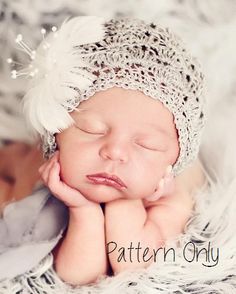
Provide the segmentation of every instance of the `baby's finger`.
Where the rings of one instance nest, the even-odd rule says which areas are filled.
[[[48,160],[42,164],[38,170],[38,171],[40,174],[44,173],[44,172],[47,168],[50,164],[51,165],[53,159],[51,158],[52,159]]]
[[[47,163],[41,166],[39,170],[40,177],[44,184],[47,185],[47,173],[48,161]]]
[[[44,169],[41,173],[41,177],[45,184],[47,185],[48,183],[49,174],[52,167],[55,161],[52,160],[48,162]]]
[[[47,166],[48,162],[46,162],[44,163],[40,166],[38,170],[39,174],[40,174],[44,171]]]
[[[60,166],[58,162],[53,162],[53,163],[49,171],[48,180],[48,184],[51,190],[56,193],[58,191],[56,191],[58,184],[59,186],[60,178],[60,174],[59,176],[60,170]]]
[[[54,163],[55,162],[58,160],[59,156],[59,152],[57,152],[44,164],[46,165],[41,167],[43,168],[40,170],[41,174],[42,177],[46,184],[48,182],[48,178],[50,170]]]
[[[172,176],[167,177],[165,179],[164,188],[165,192],[164,190],[164,196],[170,195],[174,192],[175,188],[175,186],[174,177]]]
[[[164,190],[164,179],[161,179],[159,183],[158,188],[154,193],[146,198],[149,201],[155,201],[159,199],[159,198],[163,196]]]

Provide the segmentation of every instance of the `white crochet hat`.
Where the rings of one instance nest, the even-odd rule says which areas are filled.
[[[173,167],[173,171],[175,175],[179,173],[196,158],[199,150],[201,136],[205,120],[205,100],[202,95],[203,77],[199,64],[186,50],[181,40],[167,28],[161,28],[158,24],[148,23],[138,19],[128,18],[117,18],[109,20],[105,20],[99,17],[79,16],[64,22],[60,29],[47,35],[41,43],[37,50],[30,53],[32,61],[28,68],[28,75],[32,78],[27,92],[23,99],[24,105],[24,111],[29,121],[42,136],[44,155],[48,158],[54,153],[57,147],[55,139],[55,134],[75,123],[69,113],[75,109],[82,101],[87,99],[99,91],[116,86],[128,89],[140,90],[145,94],[160,101],[173,113],[179,141],[180,151],[179,157]]]

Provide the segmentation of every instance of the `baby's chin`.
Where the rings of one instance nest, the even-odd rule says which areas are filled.
[[[93,184],[87,183],[83,185],[82,185],[78,188],[82,195],[88,199],[89,200],[98,203],[106,203],[115,200],[129,197],[126,188],[122,189],[122,190],[114,188],[114,187],[101,184]]]
[[[113,187],[105,185],[97,185],[89,184],[84,190],[83,188],[79,191],[89,200],[98,203],[105,203],[118,199],[124,198],[124,193],[121,192],[123,191],[118,190]]]

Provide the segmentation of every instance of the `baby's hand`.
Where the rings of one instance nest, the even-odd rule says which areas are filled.
[[[64,237],[61,240],[53,251],[54,259],[54,267],[59,277],[67,283],[74,285],[81,285],[93,282],[101,275],[106,274],[107,268],[107,260],[105,246],[104,221],[104,216],[100,204],[88,200],[76,189],[72,188],[60,179],[60,165],[58,161],[59,156],[59,152],[56,152],[52,158],[46,162],[40,167],[39,172],[44,183],[51,191],[53,195],[65,203],[69,208],[70,217],[68,227]]]
[[[169,196],[175,193],[176,187],[176,182],[172,172],[172,167],[170,164],[167,168],[164,176],[160,181],[154,193],[151,195],[145,198],[144,201],[145,202],[149,201],[152,202],[156,201],[162,197]]]
[[[59,151],[56,151],[54,155],[46,162],[41,166],[38,170],[45,185],[49,188],[53,195],[62,201],[70,208],[75,208],[87,205],[95,205],[97,204],[93,202],[88,200],[77,190],[69,186],[60,179],[60,165],[58,161],[59,155]]]

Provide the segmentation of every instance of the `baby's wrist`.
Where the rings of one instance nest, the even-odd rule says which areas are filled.
[[[78,207],[69,207],[69,213],[71,222],[72,221],[79,222],[84,221],[84,219],[88,220],[89,222],[94,221],[104,220],[104,215],[102,209],[99,204],[96,203],[92,204],[94,203],[86,205],[85,205]]]

